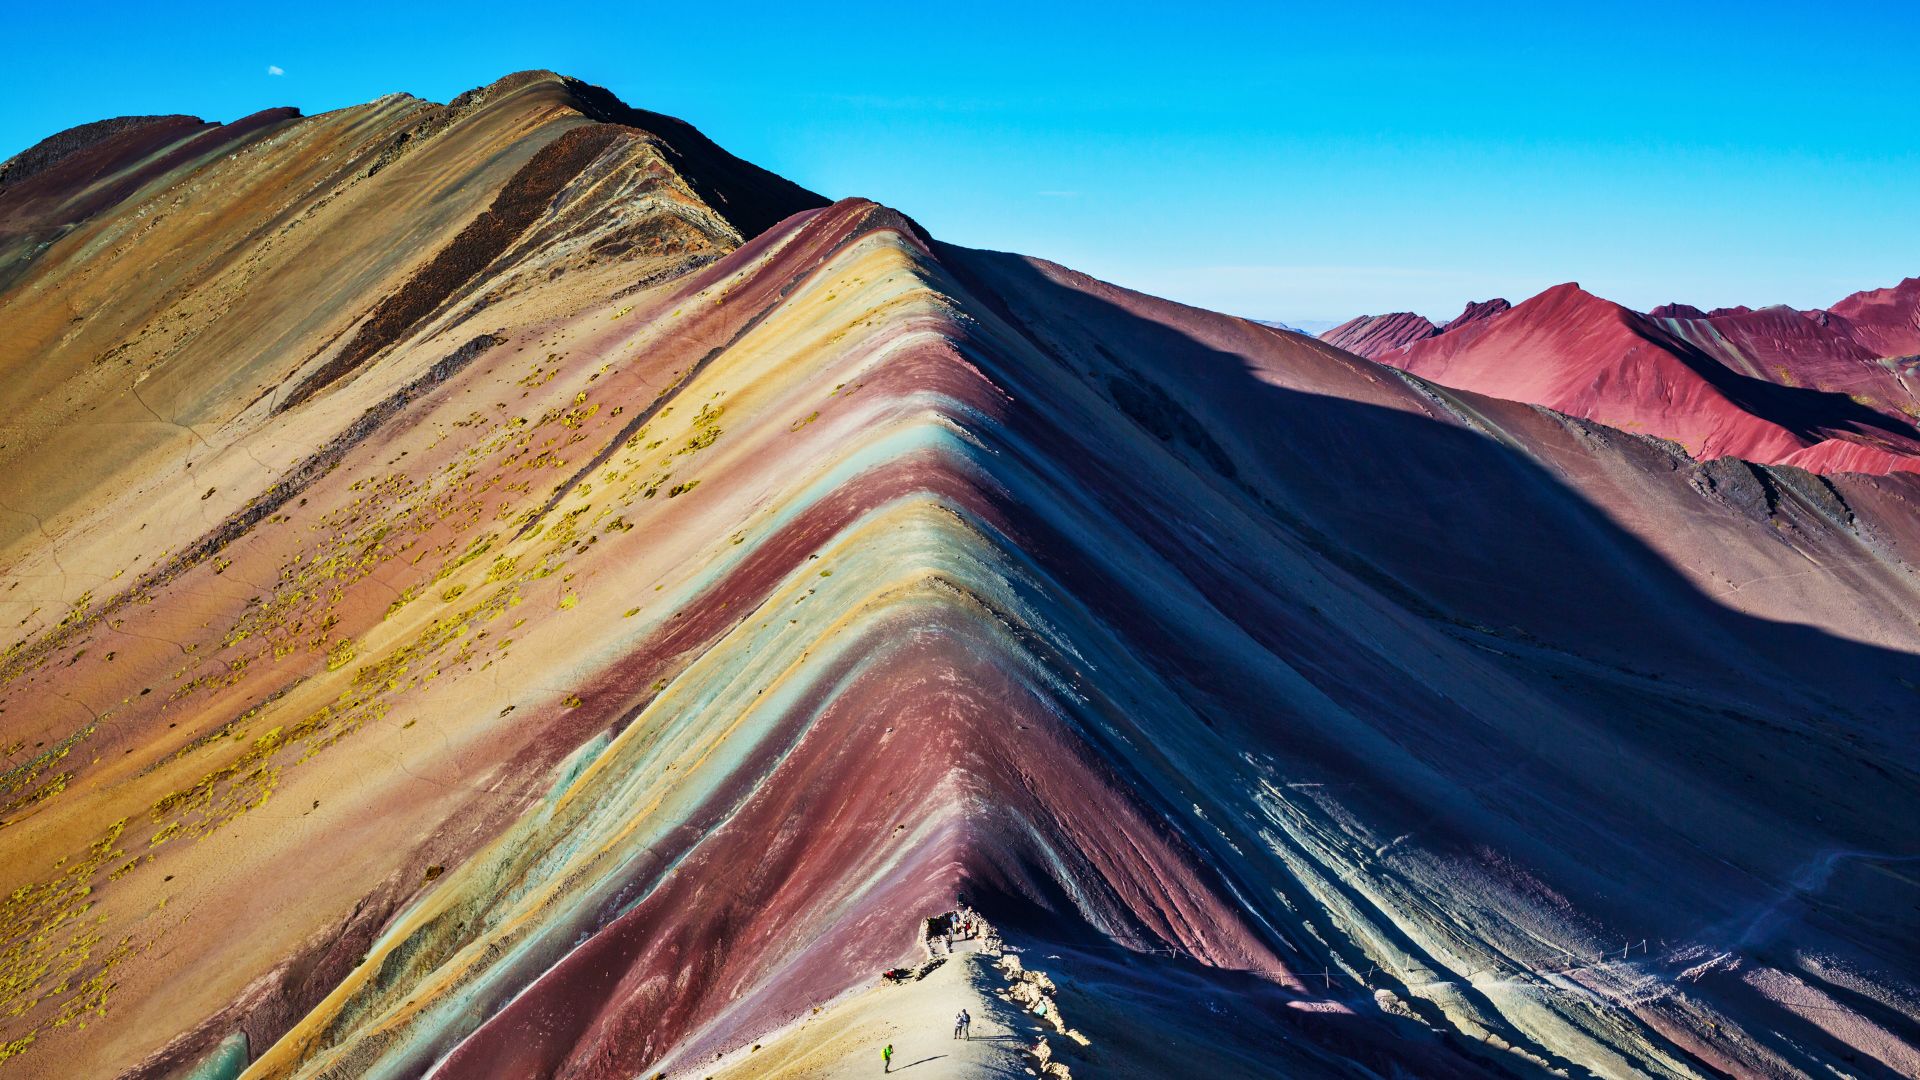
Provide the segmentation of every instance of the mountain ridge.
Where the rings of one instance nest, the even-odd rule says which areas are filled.
[[[252,149],[163,177],[145,202],[108,204],[41,252],[0,301],[25,330],[0,348],[0,370],[66,372],[56,394],[12,388],[25,416],[6,435],[5,506],[32,508],[0,554],[18,637],[0,663],[1,1068],[22,1076],[680,1075],[844,1041],[860,1050],[826,1072],[866,1072],[882,1040],[981,1075],[1515,1075],[1796,1075],[1864,1060],[1896,1074],[1916,1064],[1909,828],[1920,807],[1912,687],[1920,684],[1919,479],[1693,458],[1671,443],[1375,363],[1311,338],[1133,292],[1042,259],[944,244],[902,213],[861,198],[798,206],[751,235],[701,190],[755,222],[798,195],[693,143],[592,118],[558,75],[507,77],[443,107],[399,98],[292,122]],[[926,921],[963,907],[987,918],[1014,958],[1045,966],[1050,1017],[1004,1008],[969,957],[940,952]],[[965,968],[939,1003],[995,1018],[994,1039],[961,1045],[886,1015],[935,960]],[[1555,302],[1698,366],[1715,361],[1667,331],[1566,291]],[[148,418],[73,446],[73,422],[119,402]],[[1525,305],[1455,322],[1432,343],[1505,335]]]
[[[1359,345],[1375,359],[1452,386],[1485,392],[1680,441],[1696,457],[1732,456],[1828,471],[1880,471],[1920,469],[1913,363],[1876,355],[1840,307],[1877,303],[1875,342],[1899,342],[1902,302],[1920,319],[1920,301],[1895,288],[1850,296],[1832,311],[1802,312],[1785,307],[1701,309],[1672,303],[1645,315],[1602,300],[1570,283],[1554,287],[1511,309],[1489,311],[1431,332],[1366,343],[1331,333],[1322,338],[1340,346]]]

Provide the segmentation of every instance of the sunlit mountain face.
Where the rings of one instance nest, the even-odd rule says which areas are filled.
[[[1531,403],[1619,428],[1671,439],[1699,460],[1735,456],[1754,462],[1793,465],[1816,473],[1920,471],[1920,278],[1909,278],[1896,287],[1852,294],[1828,310],[1724,308],[1707,312],[1685,304],[1667,304],[1643,315],[1590,294],[1574,283],[1558,286],[1513,308],[1504,298],[1475,303],[1442,327],[1411,313],[1358,317],[1321,335],[1328,342],[1451,387]]]
[[[1908,1076],[1920,1074],[1920,477],[1914,472],[1914,282],[1815,312],[1622,308],[1566,285],[1519,304],[1479,304],[1443,328],[1409,315],[1309,336],[1136,294],[1035,258],[949,246],[886,206],[822,197],[731,156],[687,125],[556,74],[532,71],[437,104],[400,95],[310,118],[282,109],[228,124],[139,116],[63,132],[0,167],[0,596],[9,630],[0,695],[0,1077],[825,1077],[913,1069],[909,1076]]]

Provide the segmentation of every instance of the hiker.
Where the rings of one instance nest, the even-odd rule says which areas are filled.
[[[953,1039],[970,1039],[970,1017],[967,1010],[963,1008],[956,1017]]]
[[[883,1073],[890,1073],[890,1065],[893,1054],[893,1048],[890,1043],[883,1047],[881,1053],[883,1060]]]

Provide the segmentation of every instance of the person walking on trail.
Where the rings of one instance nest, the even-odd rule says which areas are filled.
[[[890,1043],[882,1048],[881,1054],[883,1061],[883,1073],[890,1073],[890,1069],[891,1059],[893,1055],[893,1048]]]
[[[965,1039],[970,1041],[970,1016],[967,1010],[963,1008],[958,1014],[956,1018],[954,1034],[954,1039]]]

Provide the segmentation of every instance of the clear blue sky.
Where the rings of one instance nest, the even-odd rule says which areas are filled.
[[[1773,3],[1549,4],[1106,4],[984,3],[600,4],[474,1],[441,10],[424,4],[170,5],[105,0],[87,5],[18,5],[8,14],[10,53],[0,71],[0,158],[62,127],[110,115],[180,111],[222,120],[283,103],[314,113],[402,90],[439,101],[512,70],[545,66],[608,86],[633,104],[682,116],[734,151],[831,196],[866,195],[903,209],[946,240],[1046,256],[1131,287],[1245,315],[1303,322],[1399,308],[1448,317],[1471,297],[1522,297],[1564,279],[1639,308],[1662,302],[1824,305],[1851,291],[1920,273],[1920,4],[1904,0],[1826,6]]]

